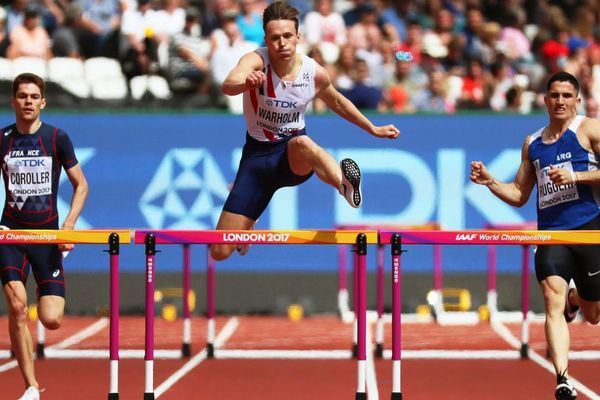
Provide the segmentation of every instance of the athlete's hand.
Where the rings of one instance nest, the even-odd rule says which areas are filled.
[[[263,85],[265,79],[265,75],[262,71],[258,70],[252,72],[247,76],[245,81],[245,85],[247,89],[253,89],[259,87]]]
[[[376,126],[373,132],[374,135],[381,138],[395,139],[396,138],[400,135],[400,131],[392,124],[388,125],[382,126]]]
[[[471,161],[471,167],[470,180],[476,184],[487,185],[485,186],[492,184],[494,179],[485,166],[482,161]]]
[[[74,249],[74,244],[59,244],[58,247],[61,252],[63,252],[63,257],[67,256],[66,255],[65,252],[67,253],[72,250]],[[65,221],[61,227],[61,230],[74,230],[74,225],[70,224]]]
[[[556,185],[564,185],[576,183],[576,177],[575,172],[561,168],[557,168],[551,164],[548,174],[549,179]]]

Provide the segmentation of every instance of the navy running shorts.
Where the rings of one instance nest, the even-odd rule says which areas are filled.
[[[600,245],[541,245],[537,247],[535,254],[535,264],[536,276],[539,282],[552,275],[560,276],[567,282],[573,279],[577,288],[578,293],[584,300],[591,301],[600,301]],[[575,230],[596,230],[600,229],[600,216],[580,227]]]
[[[256,221],[266,208],[276,190],[283,187],[296,186],[306,181],[312,176],[313,172],[303,176],[295,175],[290,168],[287,153],[287,143],[294,135],[276,142],[260,142],[246,134],[246,140],[234,184],[224,205],[223,210],[228,212],[245,216]]]
[[[37,293],[38,297],[46,295],[55,295],[65,298],[65,288],[64,273],[62,265],[62,253],[56,244],[2,244],[0,247],[0,276],[3,285],[11,281],[19,280],[25,285],[29,274],[30,266],[33,273],[37,286]],[[24,227],[10,226],[14,229],[27,229]],[[45,227],[39,229],[58,229],[55,227]],[[0,231],[5,233],[8,231]]]

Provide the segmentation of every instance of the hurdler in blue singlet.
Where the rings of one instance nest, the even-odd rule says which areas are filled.
[[[530,137],[529,146],[529,158],[535,169],[538,188],[537,198],[538,230],[566,230],[581,227],[600,215],[600,187],[593,185],[578,184],[556,185],[548,177],[550,166],[566,169],[573,172],[597,170],[600,164],[600,159],[599,155],[588,151],[581,146],[576,135],[577,130],[585,117],[577,116],[557,141],[548,145],[542,142],[543,127]]]

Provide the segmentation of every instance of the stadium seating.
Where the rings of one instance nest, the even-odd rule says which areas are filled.
[[[88,98],[91,93],[90,85],[86,79],[84,65],[80,59],[64,57],[56,57],[48,60],[48,79],[59,84],[71,93],[80,98]]]
[[[116,101],[125,100],[128,93],[128,89],[126,79],[121,69],[121,65],[117,60],[103,57],[95,57],[85,60],[84,65],[85,77],[91,88],[91,94],[94,99]]]

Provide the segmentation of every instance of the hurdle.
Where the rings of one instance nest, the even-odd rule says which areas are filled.
[[[358,344],[358,381],[355,399],[360,400],[366,399],[366,274],[366,264],[367,244],[378,244],[378,236],[376,231],[320,230],[271,231],[251,230],[223,231],[207,230],[203,231],[181,230],[137,230],[135,234],[134,243],[146,245],[146,308],[145,317],[146,321],[145,366],[145,379],[144,400],[154,399],[153,378],[154,344],[154,277],[156,273],[156,265],[155,258],[157,244],[267,244],[271,245],[294,244],[355,244],[358,258],[357,328]]]
[[[455,245],[519,245],[523,246],[542,245],[570,244],[585,245],[600,244],[600,231],[545,231],[523,230],[471,230],[463,231],[380,231],[380,242],[391,244],[392,248],[392,359],[393,367],[392,400],[402,400],[401,383],[401,268],[401,262],[402,244],[425,244],[432,245],[436,244]],[[527,282],[523,283],[523,313],[527,316],[528,300],[529,294]],[[529,257],[523,257],[523,267],[529,268]],[[519,351],[522,357],[523,345]],[[521,339],[524,342],[529,338],[525,337]]]
[[[376,325],[375,356],[379,358],[383,358],[384,342],[384,313],[385,291],[385,264],[384,249],[385,243],[380,241],[377,245],[376,284],[376,312],[377,316]],[[348,305],[347,272],[346,268],[347,262],[346,256],[347,250],[345,245],[338,246],[338,312],[343,321],[349,322],[355,321],[354,316]],[[405,225],[385,224],[338,224],[335,229],[350,230],[411,230],[440,230],[440,225],[436,223],[428,223],[426,224]],[[435,292],[440,293],[439,297],[441,300],[442,279],[441,256],[441,248],[438,244],[433,246],[434,258],[433,283]],[[354,333],[353,338],[353,355],[356,356],[356,336]],[[353,282],[356,282],[356,263],[353,261]],[[353,301],[353,309],[356,309],[356,303]],[[356,328],[352,331],[356,334]]]
[[[496,276],[497,266],[496,262],[497,258],[497,249],[495,244],[493,244],[488,246],[487,260],[488,270],[488,286],[486,303],[488,307],[490,318],[495,318],[498,314],[498,310],[497,303],[498,299],[496,282],[497,278]],[[537,222],[532,221],[519,224],[487,224],[484,229],[491,230],[535,230],[537,227]]]
[[[119,400],[118,385],[119,343],[119,262],[120,244],[130,244],[131,234],[129,230],[7,230],[0,232],[0,244],[108,244],[109,248],[105,251],[109,254],[110,270],[110,300],[109,319],[110,323],[109,342],[110,378],[108,400]],[[37,351],[44,355],[44,342],[38,343]]]

